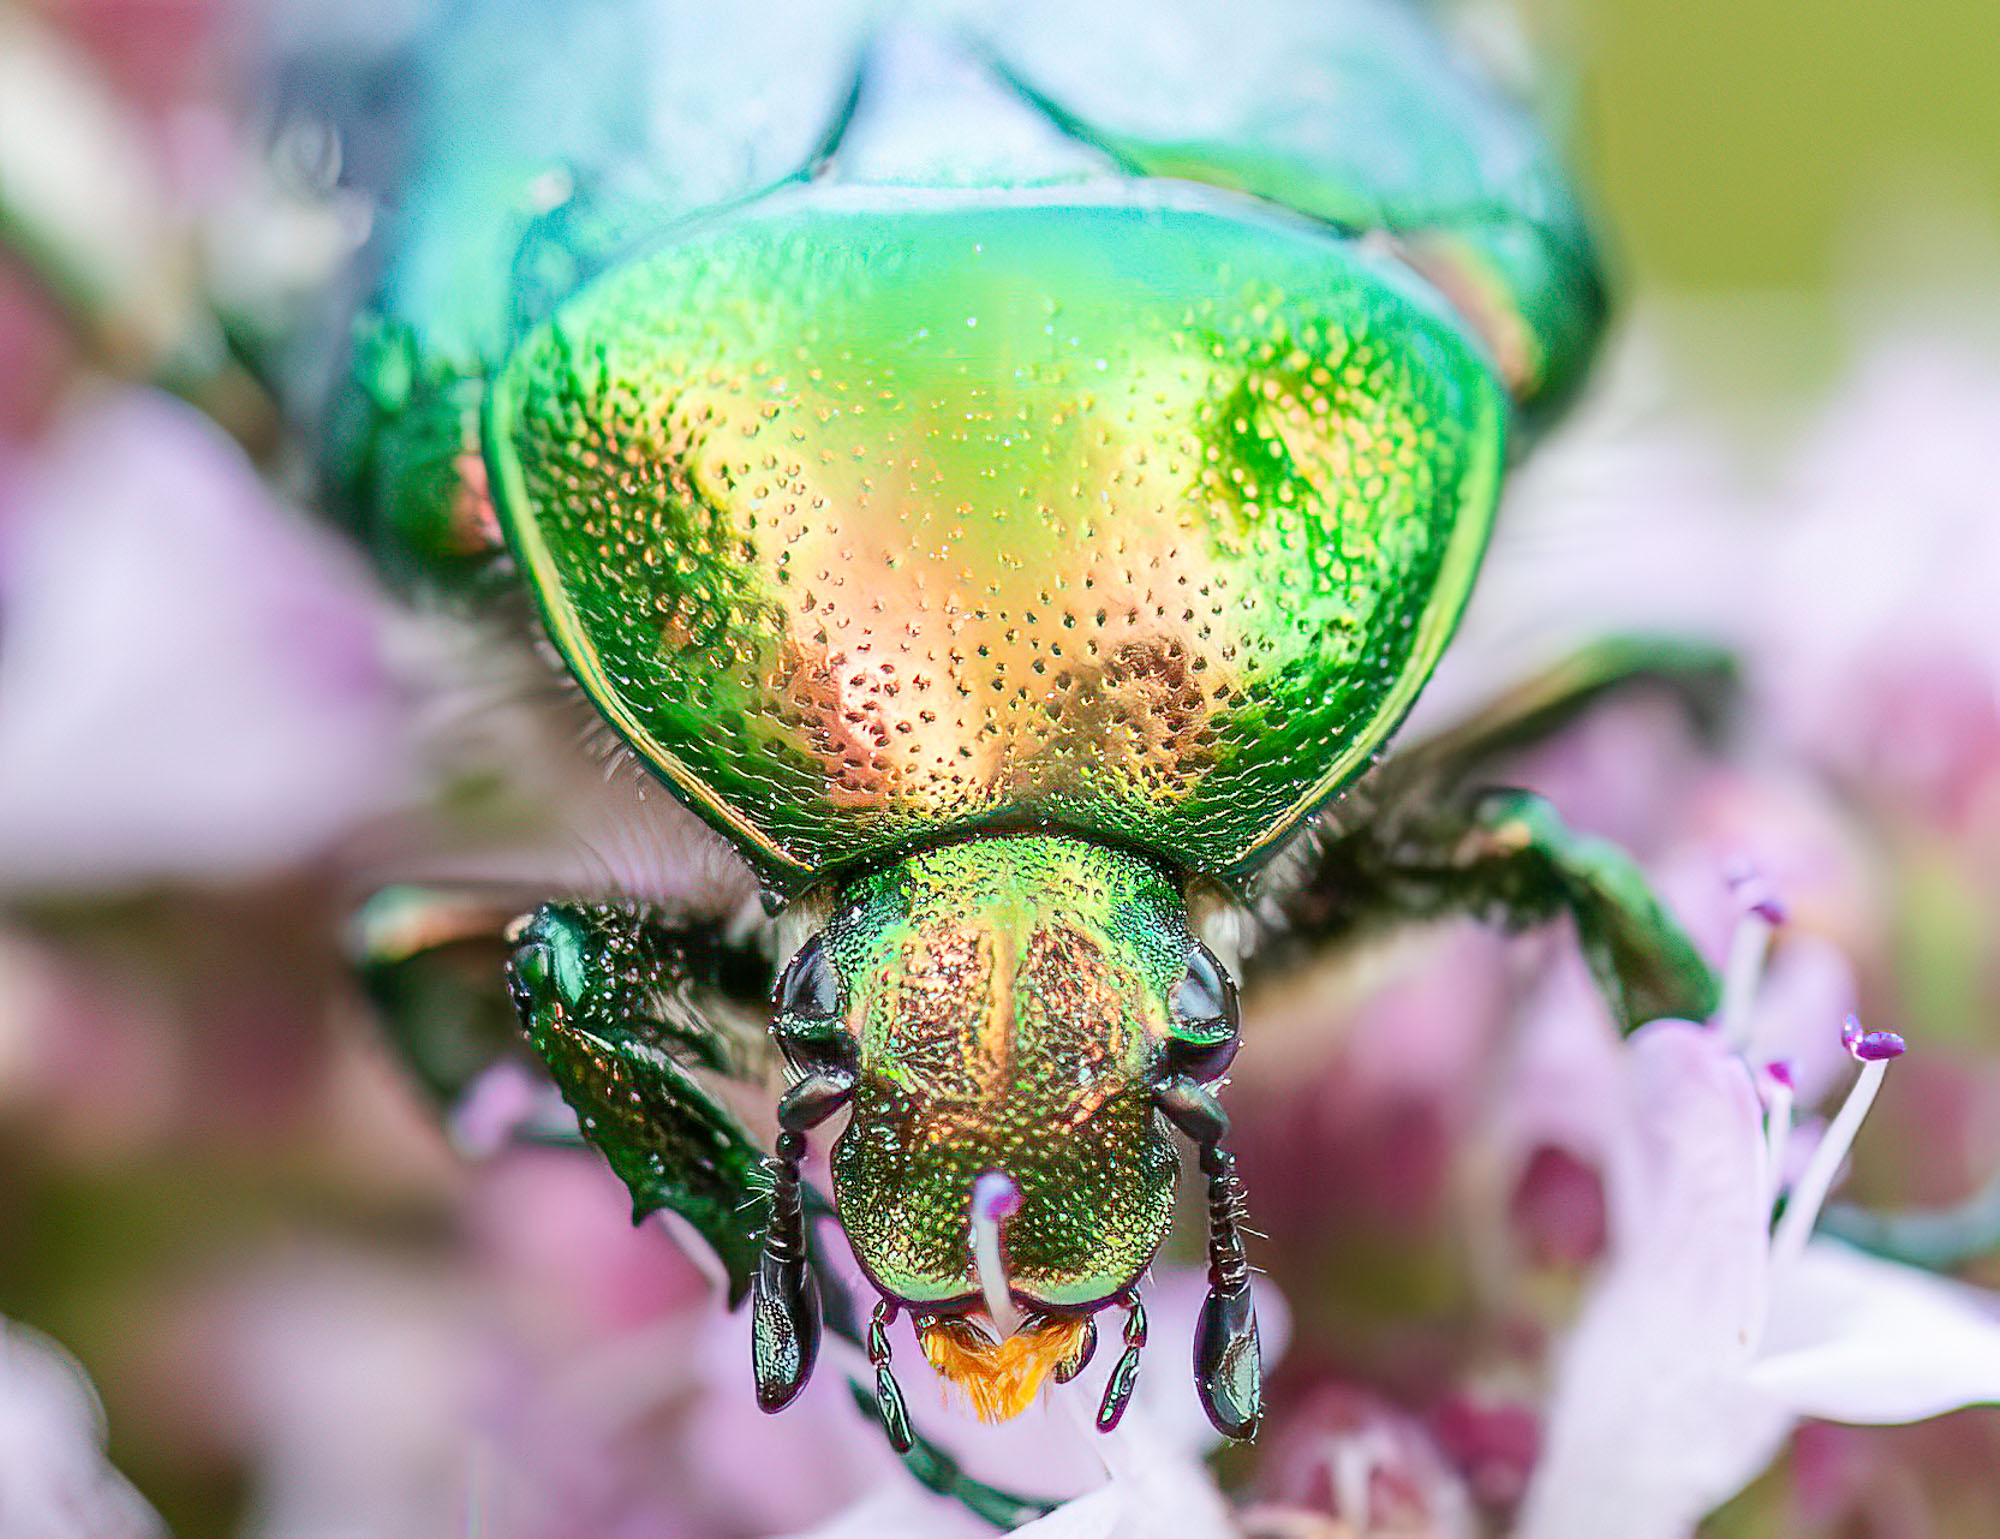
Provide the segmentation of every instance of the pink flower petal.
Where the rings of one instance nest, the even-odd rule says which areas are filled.
[[[0,869],[13,889],[61,890],[252,873],[312,855],[362,818],[395,803],[405,791],[404,704],[382,658],[384,605],[337,536],[275,503],[238,448],[189,406],[137,390],[82,411],[45,448],[13,492],[0,551],[0,696]]]

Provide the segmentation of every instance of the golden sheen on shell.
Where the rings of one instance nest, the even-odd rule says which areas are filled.
[[[586,286],[518,347],[493,389],[486,426],[499,510],[558,647],[617,730],[648,763],[782,884],[981,827],[1057,827],[1158,853],[1183,869],[1243,872],[1363,765],[1410,703],[1456,623],[1487,534],[1501,464],[1506,404],[1491,369],[1429,290],[1390,260],[1326,229],[1189,187],[1095,202],[1080,191],[799,191],[713,218]]]

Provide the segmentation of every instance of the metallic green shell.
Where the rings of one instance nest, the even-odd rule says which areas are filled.
[[[373,76],[322,83],[314,103],[351,98],[357,109],[341,116],[345,174],[380,197],[357,341],[323,426],[329,487],[392,578],[425,592],[487,592],[485,492],[477,429],[486,389],[518,344],[585,284],[686,223],[802,182],[991,188],[1179,181],[1235,190],[1392,254],[1451,301],[1476,330],[1516,400],[1516,446],[1575,388],[1600,328],[1606,303],[1587,227],[1560,163],[1528,114],[1458,63],[1420,7],[1394,0],[1150,0],[1141,27],[1123,0],[816,0],[717,7],[688,0],[511,0],[506,6],[452,5],[411,45],[390,92]],[[300,406],[310,410],[325,355],[311,348],[294,362]]]
[[[418,52],[400,172],[382,187],[375,288],[327,434],[329,471],[386,570],[420,589],[494,593],[495,503],[557,643],[604,713],[662,776],[783,885],[959,828],[1052,824],[1132,843],[1222,875],[1248,870],[1379,746],[1441,650],[1477,562],[1503,457],[1582,377],[1605,307],[1587,229],[1557,162],[1524,112],[1457,66],[1422,14],[1394,0],[1156,0],[1142,28],[1106,0],[1029,0],[997,10],[968,0],[824,0],[762,16],[672,0],[527,0],[453,8]]]
[[[693,804],[775,872],[810,876],[966,828],[1053,825],[1148,848],[1196,870],[1244,870],[1357,771],[1407,708],[1450,635],[1482,552],[1501,470],[1506,401],[1489,364],[1420,281],[1353,242],[1222,193],[1122,182],[1109,191],[806,189],[706,225],[589,285],[519,346],[490,393],[486,454],[504,527],[564,658],[626,740]]]

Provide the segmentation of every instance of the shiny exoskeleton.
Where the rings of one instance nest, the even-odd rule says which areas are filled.
[[[1458,66],[1415,17],[1378,0],[1255,6],[818,7],[759,23],[639,0],[471,10],[420,55],[408,152],[385,186],[373,282],[328,430],[331,478],[385,566],[408,586],[500,613],[525,593],[540,635],[621,743],[757,871],[777,921],[764,937],[603,892],[551,901],[507,929],[508,983],[528,1039],[643,1213],[669,1207],[695,1223],[753,1304],[758,1399],[778,1410],[812,1373],[823,1313],[861,1341],[850,1299],[823,1293],[806,1135],[843,1109],[830,1204],[880,1305],[866,1331],[878,1415],[900,1448],[916,1441],[890,1366],[887,1322],[907,1311],[928,1359],[993,1416],[1080,1372],[1107,1306],[1125,1314],[1099,1425],[1117,1422],[1146,1336],[1140,1283],[1170,1224],[1180,1135],[1194,1143],[1209,1197],[1211,1292],[1193,1351],[1202,1401],[1224,1434],[1249,1437],[1262,1411],[1255,1317],[1219,1083],[1238,1042],[1238,984],[1377,919],[1470,909],[1522,924],[1566,912],[1622,1016],[1705,1012],[1709,972],[1617,852],[1570,835],[1535,798],[1475,786],[1481,760],[1634,674],[1704,684],[1714,659],[1639,645],[1602,647],[1451,736],[1368,770],[1444,650],[1478,569],[1509,450],[1574,389],[1602,319],[1603,293],[1576,202],[1524,115]],[[407,1037],[422,1035],[429,960],[493,924],[461,895],[400,889],[371,904],[356,931],[369,980]],[[703,1077],[756,1072],[736,1027],[768,985],[770,1030],[789,1070],[767,1163]],[[1250,892],[1284,938],[1238,955]]]

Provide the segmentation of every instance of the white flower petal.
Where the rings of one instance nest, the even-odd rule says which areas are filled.
[[[827,1523],[798,1535],[794,1539],[990,1539],[993,1529],[947,1499],[931,1493],[907,1478],[885,1483]],[[1039,1523],[1016,1531],[1024,1534],[1039,1530]]]
[[[1766,1150],[1762,1113],[1748,1071],[1713,1030],[1686,1022],[1660,1021],[1641,1029],[1628,1043],[1629,1081],[1621,1113],[1629,1122],[1631,1143],[1619,1156],[1639,1165],[1629,1182],[1639,1213],[1599,1292],[1627,1294],[1633,1322],[1648,1324],[1670,1366],[1685,1372],[1698,1356],[1705,1367],[1738,1366],[1747,1361],[1764,1318],[1768,1221],[1763,1173]],[[1657,1338],[1659,1326],[1677,1327],[1670,1338]]]
[[[144,1500],[103,1457],[103,1412],[82,1370],[53,1343],[22,1327],[0,1320],[0,1533],[11,1539],[156,1539],[165,1532]]]
[[[1898,1423],[1921,1419],[1971,1404],[2000,1402],[2000,1304],[1981,1291],[1823,1239],[1813,1241],[1776,1283],[1766,1352],[1750,1372],[1750,1383],[1797,1414],[1859,1424]]]
[[[1767,1252],[1760,1113],[1747,1072],[1714,1032],[1688,1023],[1661,1021],[1643,1029],[1628,1044],[1625,1094],[1604,1111],[1627,1125],[1615,1152],[1626,1168],[1614,1187],[1632,1207],[1616,1230],[1619,1244],[1563,1351],[1541,1461],[1532,1480],[1516,1539],[1675,1539],[1768,1462],[1791,1424],[1791,1414],[1743,1381],[1762,1324]]]
[[[1024,1526],[1015,1532],[1023,1539],[1108,1539],[1121,1532],[1120,1523],[1125,1514],[1126,1504],[1124,1492],[1117,1485],[1106,1485],[1098,1490],[1067,1503],[1045,1517]]]
[[[1027,1539],[1234,1539],[1238,1532],[1229,1509],[1200,1463],[1178,1456],[1143,1426],[1134,1437],[1121,1425],[1117,1454],[1107,1456],[1116,1473],[1109,1484],[1069,1503],[1048,1516],[1017,1531]]]

